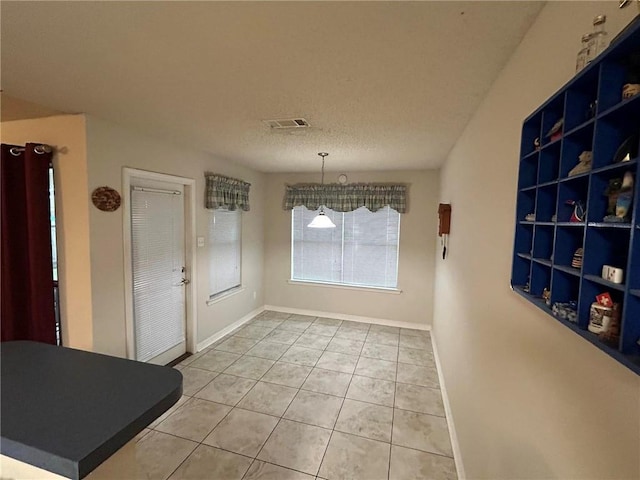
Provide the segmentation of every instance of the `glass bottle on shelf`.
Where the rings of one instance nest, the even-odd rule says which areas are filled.
[[[576,63],[576,73],[580,71],[587,66],[587,59],[589,52],[589,48],[590,42],[592,38],[592,33],[582,35],[582,40],[581,48],[577,54]]]
[[[592,46],[589,50],[589,57],[587,61],[587,64],[593,60],[608,47],[609,42],[608,33],[604,30],[606,19],[606,15],[599,15],[594,18],[593,22],[594,30],[592,36]]]

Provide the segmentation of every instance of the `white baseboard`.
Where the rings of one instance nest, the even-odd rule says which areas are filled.
[[[266,309],[264,306],[256,309],[219,331],[209,337],[201,342],[197,343],[197,351],[199,352],[205,348],[206,348],[230,333],[234,330],[246,323]]]
[[[263,310],[269,310],[287,313],[321,317],[332,318],[340,320],[346,320],[364,323],[368,323],[380,325],[397,327],[429,331],[432,327],[429,325],[421,324],[369,317],[318,311],[285,307],[270,305],[265,305]]]
[[[442,367],[440,361],[436,344],[433,333],[432,332],[431,337],[432,346],[439,379],[440,387],[443,401],[447,424],[449,430],[452,447],[457,473],[457,478],[460,480],[465,480],[466,476],[462,460],[460,448],[454,423],[453,416],[446,388],[442,371]]]

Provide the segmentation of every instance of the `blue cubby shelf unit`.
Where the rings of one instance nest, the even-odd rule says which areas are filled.
[[[511,284],[513,291],[640,376],[640,158],[640,94],[624,100],[621,91],[628,73],[631,54],[640,54],[640,15],[622,34],[593,62],[566,84],[523,122],[516,199],[516,219]],[[605,342],[588,330],[590,307],[596,296],[607,291],[622,308],[619,341]],[[632,209],[625,222],[608,223],[603,220],[611,208],[606,191],[612,180],[621,179],[629,171],[634,177]],[[573,323],[554,316],[551,307],[541,298],[545,288],[550,291],[550,305],[575,301],[577,305],[577,321]],[[617,284],[601,278],[603,264],[624,269],[623,283]],[[569,172],[578,164],[578,157],[585,150],[593,153],[591,170],[569,176]],[[633,139],[630,159],[615,162],[619,149],[629,139]],[[560,118],[565,120],[559,138],[549,138],[548,132]],[[586,209],[586,218],[576,221],[572,202],[580,202]],[[571,265],[577,248],[583,248],[583,263],[577,268]]]

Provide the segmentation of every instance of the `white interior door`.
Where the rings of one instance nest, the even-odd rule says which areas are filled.
[[[184,185],[133,178],[131,182],[131,237],[134,340],[136,360],[158,364],[165,364],[186,353],[186,319],[185,286],[187,282],[185,256]]]

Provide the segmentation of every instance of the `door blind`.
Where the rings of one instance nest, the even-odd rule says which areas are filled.
[[[137,360],[146,361],[185,341],[185,302],[184,289],[182,285],[184,258],[183,199],[182,195],[133,190],[131,195],[132,268],[133,272],[135,342]]]

